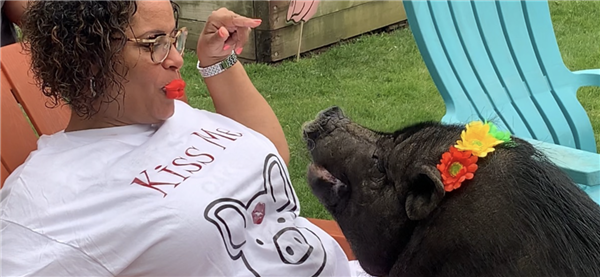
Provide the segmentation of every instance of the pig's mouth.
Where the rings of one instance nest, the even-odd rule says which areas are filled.
[[[314,163],[309,164],[309,174],[313,174],[315,177],[323,180],[335,186],[338,185],[345,185],[339,179],[334,176],[326,169],[325,168]]]
[[[348,185],[336,177],[324,167],[312,162],[308,168],[308,182],[314,194],[320,201],[334,216],[344,208],[350,193],[350,189]]]

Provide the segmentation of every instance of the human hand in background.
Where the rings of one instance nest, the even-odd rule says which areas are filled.
[[[243,47],[248,40],[251,29],[261,25],[261,19],[254,19],[241,16],[225,8],[222,8],[213,12],[208,18],[205,26],[198,40],[197,47],[197,52],[198,58],[202,67],[213,65],[226,59],[231,53],[232,49],[238,54],[242,52]]]

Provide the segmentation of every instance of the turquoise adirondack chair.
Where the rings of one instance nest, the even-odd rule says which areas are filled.
[[[565,65],[559,51],[551,20],[548,3],[544,1],[443,1],[404,0],[404,4],[409,24],[423,59],[445,103],[447,111],[442,121],[449,123],[463,123],[475,120],[489,120],[518,137],[526,139],[547,155],[592,197],[596,202],[600,203],[600,157],[597,153],[593,130],[588,116],[576,97],[577,89],[583,86],[600,86],[600,69],[571,72]]]

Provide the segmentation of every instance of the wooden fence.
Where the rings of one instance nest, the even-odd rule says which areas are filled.
[[[260,62],[273,62],[297,55],[299,39],[301,39],[301,46],[300,51],[305,52],[329,45],[364,33],[406,21],[406,15],[401,1],[351,1],[321,0],[317,12],[302,28],[302,39],[300,35],[301,24],[287,21],[286,16],[290,1],[218,1],[197,1],[175,1],[181,6],[180,25],[187,26],[190,34],[186,48],[195,49],[199,34],[204,26],[206,19],[212,11],[221,7],[225,7],[239,14],[250,17],[262,19],[262,24],[253,31],[250,38],[243,51],[239,56],[243,61]]]

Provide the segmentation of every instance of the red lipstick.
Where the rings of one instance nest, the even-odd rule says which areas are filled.
[[[180,99],[184,96],[185,92],[184,90],[186,85],[185,81],[179,75],[179,79],[175,79],[165,86],[166,96],[167,98],[172,99]]]
[[[185,85],[186,85],[184,80],[182,79],[175,79],[165,86],[166,94],[167,98],[172,99],[179,99],[183,97],[185,92],[184,91]]]

